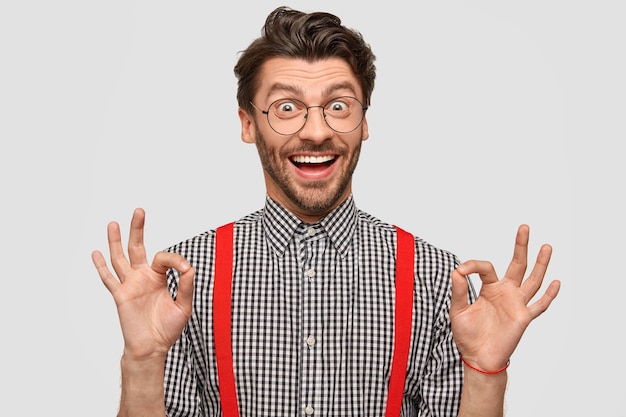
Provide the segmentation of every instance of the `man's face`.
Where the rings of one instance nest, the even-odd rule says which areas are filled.
[[[256,144],[264,172],[267,193],[273,199],[307,222],[315,222],[335,208],[351,194],[351,178],[358,161],[362,141],[369,138],[366,119],[353,131],[346,133],[337,133],[325,123],[321,107],[309,108],[305,126],[291,135],[281,135],[270,127],[267,116],[257,109],[252,115],[240,108],[239,113],[242,124],[242,137],[244,141]],[[335,58],[312,62],[287,58],[272,58],[263,65],[258,90],[254,98],[254,105],[264,111],[276,100],[286,98],[297,99],[309,106],[324,106],[332,99],[343,96],[352,96],[363,102],[362,92],[359,84],[351,69],[345,61]]]

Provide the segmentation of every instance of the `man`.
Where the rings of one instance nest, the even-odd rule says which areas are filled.
[[[508,361],[529,323],[545,311],[558,293],[559,281],[552,282],[541,299],[527,306],[542,284],[552,249],[547,244],[541,248],[535,266],[525,281],[529,227],[519,226],[512,262],[501,280],[488,261],[459,262],[455,256],[357,209],[350,186],[363,141],[368,138],[367,110],[375,80],[374,55],[359,33],[343,27],[337,17],[324,13],[306,13],[279,7],[267,17],[263,33],[243,52],[235,68],[243,141],[256,144],[264,172],[267,196],[264,208],[224,227],[198,235],[157,254],[149,265],[143,244],[144,212],[138,208],[132,217],[127,260],[122,249],[119,225],[113,221],[107,229],[114,277],[100,252],[94,251],[93,261],[103,282],[115,299],[125,342],[122,360],[122,393],[119,416],[258,416],[322,415],[327,416],[502,416]],[[478,273],[483,283],[479,297],[475,296],[466,277]]]

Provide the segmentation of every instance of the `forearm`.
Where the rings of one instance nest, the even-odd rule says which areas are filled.
[[[148,416],[153,417],[166,416],[164,402],[164,389],[163,385],[164,377],[164,358],[159,356],[154,358],[141,360],[133,360],[124,355],[121,360],[121,369],[122,379],[120,409],[117,417],[139,417]]]
[[[506,371],[493,375],[485,375],[480,373],[465,366],[464,373],[464,382],[458,417],[502,417],[504,412],[504,397],[506,389],[507,379],[507,375]]]

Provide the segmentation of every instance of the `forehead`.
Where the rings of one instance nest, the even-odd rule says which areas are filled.
[[[277,57],[266,60],[261,70],[256,98],[265,99],[287,95],[294,97],[312,100],[327,98],[336,94],[353,95],[362,99],[362,92],[359,82],[347,62],[339,58],[330,58],[313,61],[291,58]]]

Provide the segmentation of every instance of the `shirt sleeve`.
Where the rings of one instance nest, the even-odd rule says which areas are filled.
[[[457,346],[453,338],[449,313],[451,301],[451,273],[459,265],[459,261],[455,255],[443,251],[433,256],[438,267],[430,271],[434,274],[425,280],[423,275],[420,283],[427,283],[431,297],[431,304],[426,308],[435,312],[431,326],[430,335],[429,352],[421,370],[419,389],[418,415],[422,417],[448,417],[457,415],[460,402],[463,383],[463,366]],[[469,287],[468,296],[468,302],[474,302],[476,298],[475,292],[468,278]]]
[[[172,247],[166,251],[179,253],[189,261],[196,271],[194,286],[194,298],[192,315],[179,338],[169,351],[165,361],[164,388],[166,413],[170,417],[220,417],[219,398],[217,384],[217,371],[214,359],[214,348],[211,337],[212,329],[210,301],[212,297],[209,291],[210,286],[206,278],[206,270],[211,270],[212,264],[207,256],[212,253],[212,241],[209,234],[204,234]],[[172,268],[167,275],[170,294],[175,298],[177,294],[179,274]]]
[[[166,358],[165,364],[164,383],[165,405],[168,417],[189,416],[198,416],[199,404],[200,402],[197,393],[198,386],[196,380],[196,365],[192,353],[190,336],[189,321],[178,340],[170,349]],[[174,299],[177,294],[179,273],[172,269],[167,274],[169,292]]]
[[[463,368],[458,349],[453,339],[447,308],[439,319],[435,327],[433,348],[422,377],[420,409],[420,416],[427,417],[433,416],[442,417],[457,416],[463,382]]]
[[[201,404],[200,396],[198,394],[198,387],[195,361],[191,353],[190,342],[188,336],[189,330],[187,326],[178,341],[172,347],[167,356],[165,364],[164,387],[166,412],[169,417],[196,416],[200,416]]]

